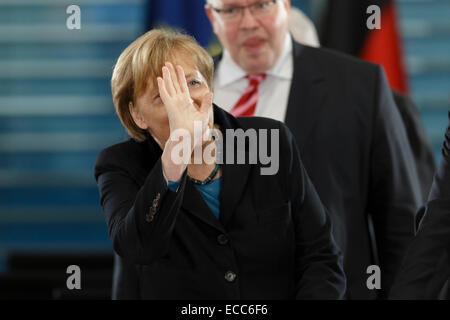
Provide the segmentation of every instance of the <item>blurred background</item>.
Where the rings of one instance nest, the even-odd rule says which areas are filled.
[[[152,26],[171,26],[185,29],[213,54],[221,51],[203,11],[204,0],[79,0],[0,0],[0,299],[13,298],[67,299],[80,298],[109,299],[112,273],[112,247],[99,203],[98,191],[93,176],[93,167],[97,154],[102,148],[124,140],[127,136],[114,112],[109,83],[115,61],[128,44]],[[391,86],[409,93],[417,105],[437,162],[440,158],[440,149],[448,119],[450,80],[450,0],[398,0],[394,1],[370,1],[370,5],[390,3],[398,33],[395,42],[377,48],[379,52],[396,57],[397,66],[386,66]],[[322,45],[370,59],[378,58],[364,56],[364,48],[367,44],[366,13],[359,0],[292,0],[292,5],[301,9],[318,27]],[[82,270],[82,290],[68,291],[66,287],[66,267],[77,264]],[[67,8],[72,3],[81,8],[81,30],[68,30],[66,26]],[[361,28],[361,16],[365,23]]]

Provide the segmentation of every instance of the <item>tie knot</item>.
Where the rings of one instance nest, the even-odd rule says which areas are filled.
[[[245,90],[239,100],[229,113],[237,117],[240,116],[250,116],[254,115],[258,99],[258,87],[261,81],[265,78],[266,74],[253,74],[245,76],[249,81],[249,85]]]
[[[254,84],[258,85],[266,76],[266,74],[264,73],[262,74],[250,74],[246,76],[249,80],[250,84]]]

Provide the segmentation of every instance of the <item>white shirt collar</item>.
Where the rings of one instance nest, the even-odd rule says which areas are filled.
[[[245,77],[246,73],[235,63],[230,54],[228,50],[224,49],[223,56],[221,60],[219,65],[218,76],[218,80],[217,86],[222,87],[228,85],[237,81]]]
[[[223,87],[235,82],[245,77],[246,73],[235,63],[227,49],[224,49],[223,56],[220,62],[218,70],[218,80],[217,84],[219,87]],[[286,33],[286,35],[282,51],[275,65],[271,69],[267,71],[267,75],[290,80],[292,79],[292,74],[293,70],[292,65],[292,40],[290,35]]]
[[[293,71],[292,64],[292,40],[290,35],[286,33],[286,35],[282,51],[278,60],[274,66],[269,70],[266,73],[269,75],[289,80],[291,80]]]

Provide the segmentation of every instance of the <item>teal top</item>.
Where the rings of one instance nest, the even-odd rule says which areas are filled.
[[[219,218],[219,212],[220,204],[219,197],[221,188],[221,184],[222,176],[217,179],[213,180],[207,184],[203,185],[194,184],[196,188],[202,196],[204,200],[216,217]],[[175,193],[181,181],[168,181],[168,188]]]

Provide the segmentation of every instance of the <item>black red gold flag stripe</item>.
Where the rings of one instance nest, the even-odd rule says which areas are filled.
[[[327,10],[320,28],[320,38],[322,46],[334,49],[354,55],[366,60],[383,65],[391,87],[405,93],[408,91],[408,86],[403,57],[402,45],[397,18],[396,5],[395,0],[329,0]],[[372,5],[377,5],[381,10],[381,29],[368,30],[367,21],[371,14],[367,12],[367,8]]]

